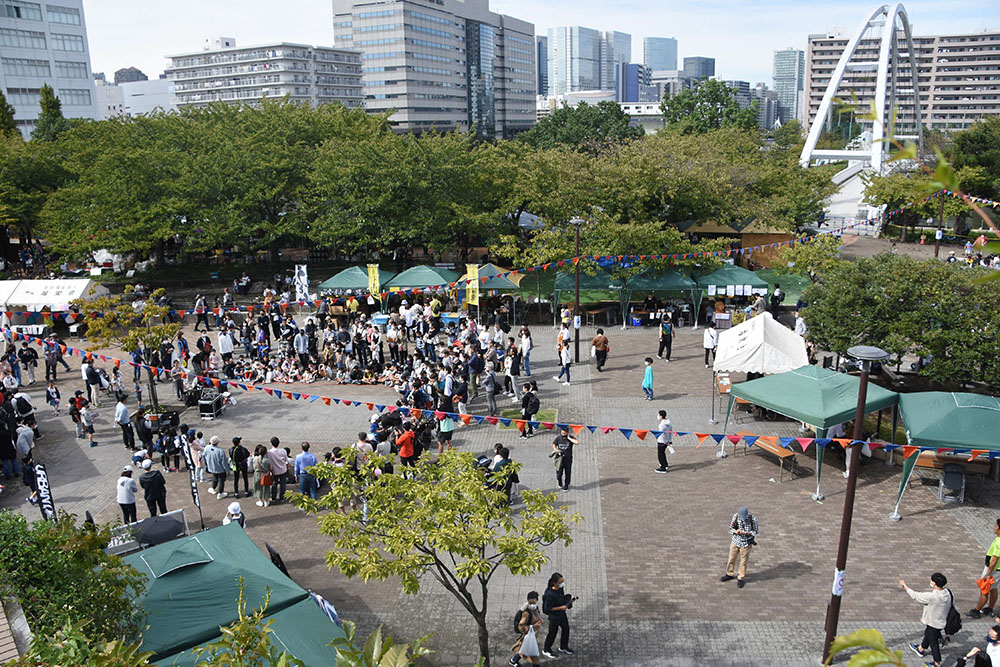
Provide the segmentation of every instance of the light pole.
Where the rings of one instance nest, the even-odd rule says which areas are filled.
[[[826,619],[826,635],[823,651],[824,661],[828,658],[831,644],[836,635],[845,579],[846,562],[848,552],[860,454],[860,447],[857,443],[863,438],[863,421],[865,413],[867,389],[872,362],[885,360],[890,355],[880,348],[868,346],[855,346],[848,349],[848,355],[860,362],[861,371],[854,430],[848,458],[848,476],[845,494],[843,515],[831,599],[828,607]]]
[[[580,228],[586,222],[581,218],[574,218],[569,221],[575,228],[575,295],[574,318],[574,363],[580,363],[580,269],[579,265],[580,255]]]
[[[938,227],[935,234],[935,243],[934,256],[936,260],[939,255],[940,242],[943,235],[943,226],[944,204],[944,196],[940,194],[940,205],[938,223]]]

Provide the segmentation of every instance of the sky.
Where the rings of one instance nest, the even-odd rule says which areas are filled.
[[[490,0],[490,9],[535,23],[536,35],[558,25],[579,25],[601,30],[616,30],[632,34],[633,62],[642,62],[642,38],[648,36],[678,38],[678,55],[715,57],[718,78],[770,83],[773,51],[790,47],[805,49],[808,34],[834,32],[849,35],[879,5],[873,0],[563,0]],[[236,38],[238,46],[281,41],[321,45],[332,45],[332,7],[328,0],[83,0],[93,69],[110,77],[116,69],[135,65],[153,79],[167,66],[166,55],[200,50],[207,39],[222,36]],[[1000,29],[1000,0],[911,0],[904,3],[916,35],[974,32]]]

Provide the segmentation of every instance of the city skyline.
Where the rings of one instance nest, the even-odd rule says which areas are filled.
[[[650,3],[625,0],[612,6],[592,0],[552,0],[546,3],[524,0],[491,0],[490,10],[534,23],[536,35],[545,35],[551,26],[578,25],[623,32],[632,35],[632,62],[642,62],[643,37],[677,37],[679,58],[695,56],[715,57],[717,77],[770,84],[774,50],[789,48],[805,49],[808,34],[837,31],[849,35],[877,2],[849,0],[820,7],[811,2],[795,0],[773,0],[765,2],[741,2],[734,0],[701,0],[674,8],[657,8],[651,13]],[[328,0],[285,0],[281,12],[274,12],[272,4],[258,1],[216,0],[212,3],[184,0],[167,3],[143,3],[142,12],[137,12],[135,0],[84,0],[93,70],[109,74],[123,67],[134,66],[154,78],[165,70],[167,54],[201,49],[206,40],[220,36],[235,37],[241,46],[280,41],[321,45],[333,45],[332,6]],[[946,5],[930,0],[904,2],[917,35],[971,32],[1000,28],[1000,4],[990,0],[956,0]]]

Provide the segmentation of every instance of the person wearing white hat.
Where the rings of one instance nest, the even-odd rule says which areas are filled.
[[[240,503],[235,501],[230,504],[226,515],[222,521],[222,525],[227,525],[233,522],[237,522],[241,527],[245,529],[245,518],[242,513]]]
[[[138,486],[135,480],[132,478],[133,470],[132,466],[128,465],[123,467],[121,476],[117,483],[117,499],[123,514],[123,520],[126,525],[137,521],[137,515],[135,495],[138,491]]]
[[[144,498],[151,517],[157,516],[157,509],[162,514],[166,514],[167,510],[165,501],[166,493],[165,479],[159,470],[155,471],[151,470],[152,462],[149,458],[142,461],[142,467],[145,472],[139,477],[139,484],[144,490]]]

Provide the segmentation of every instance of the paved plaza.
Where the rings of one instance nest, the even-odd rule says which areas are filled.
[[[816,484],[813,450],[797,456],[804,475],[780,480],[777,460],[759,449],[717,460],[712,438],[699,447],[694,435],[678,439],[668,474],[655,474],[655,441],[584,431],[576,451],[572,488],[556,500],[584,517],[569,547],[550,547],[550,563],[534,577],[495,576],[489,602],[494,664],[505,664],[512,643],[511,616],[529,590],[543,591],[548,575],[556,569],[566,577],[566,590],[581,598],[570,614],[574,655],[557,659],[563,665],[818,665],[843,503],[843,458],[830,453],[824,461],[823,504],[810,500]],[[941,506],[936,497],[936,474],[915,474],[902,506],[903,522],[890,523],[901,468],[872,459],[861,467],[840,631],[877,627],[909,665],[922,664],[904,645],[921,637],[920,607],[895,585],[899,577],[922,591],[934,570],[945,573],[962,612],[975,604],[975,583],[998,511],[997,484],[970,482],[964,506]],[[656,355],[656,330],[606,328],[613,346],[606,371],[598,374],[587,358],[572,367],[572,387],[555,382],[555,333],[548,326],[535,326],[531,365],[540,388],[541,407],[557,409],[559,422],[655,429],[657,409],[666,409],[676,431],[722,432],[722,424],[709,425],[713,397],[712,372],[703,366],[702,331],[678,331],[670,363],[656,360],[654,402],[642,400],[642,358]],[[266,541],[280,552],[294,581],[325,596],[365,634],[380,623],[405,641],[432,633],[430,664],[471,666],[476,660],[475,624],[453,598],[428,576],[418,596],[404,595],[396,581],[353,581],[326,567],[323,556],[331,541],[317,534],[314,521],[286,503],[261,509],[243,498],[248,534],[262,549]],[[128,457],[112,419],[113,407],[106,400],[96,427],[100,445],[92,450],[75,437],[66,411],[56,419],[40,407],[38,420],[46,438],[37,443],[36,458],[48,466],[57,507],[81,515],[88,509],[101,522],[120,518],[113,485]],[[368,410],[278,399],[257,392],[236,394],[238,404],[214,422],[201,422],[193,409],[181,419],[228,444],[238,434],[249,448],[276,435],[297,454],[300,441],[308,440],[317,454],[352,441],[369,420]],[[524,442],[515,431],[482,424],[457,429],[457,448],[483,454],[499,441],[510,447],[524,487],[555,491],[548,431]],[[760,521],[759,546],[752,551],[746,588],[719,581],[728,552],[728,522],[739,505],[747,505]],[[318,383],[295,391],[385,403],[395,400],[389,389]],[[199,527],[184,473],[168,474],[168,509],[184,508],[192,529]],[[982,641],[990,622],[965,620],[965,628],[945,650],[945,663]],[[728,432],[797,437],[797,421],[731,424]],[[18,480],[9,480],[0,505],[38,518]],[[219,526],[231,499],[216,500],[203,484],[204,525]],[[82,383],[73,361],[74,372],[59,377],[64,403]],[[43,405],[43,384],[28,390],[36,405]],[[580,353],[587,357],[592,329],[586,329]],[[470,404],[471,413],[484,414],[484,398]],[[161,384],[160,396],[172,395],[170,384]],[[139,518],[148,516],[140,500]]]

